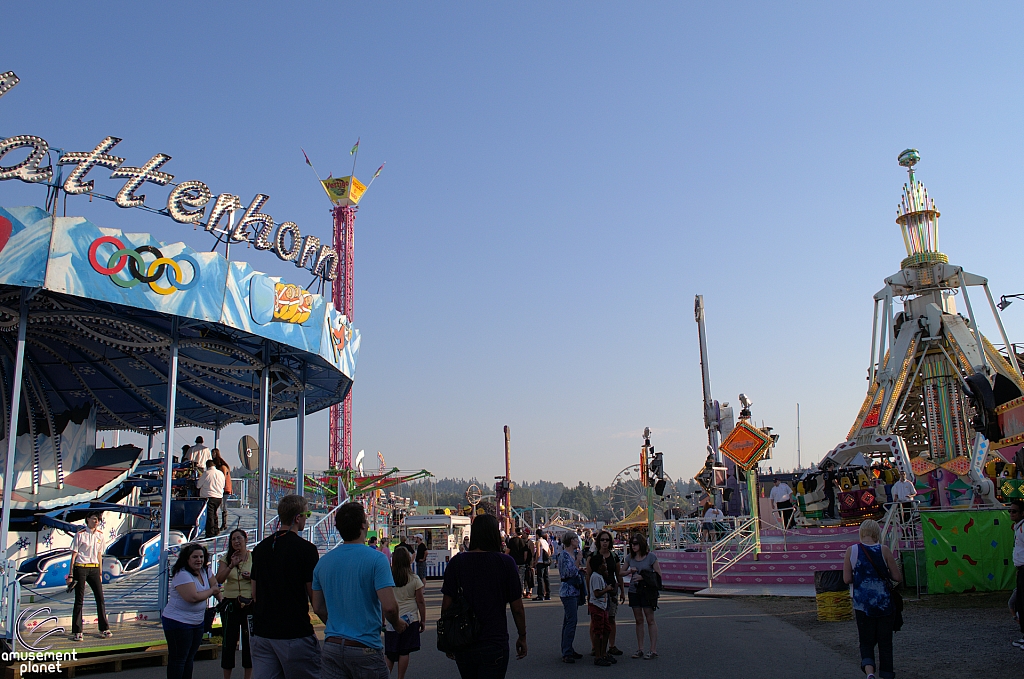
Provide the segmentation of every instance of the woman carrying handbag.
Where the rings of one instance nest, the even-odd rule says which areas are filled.
[[[229,536],[228,550],[218,562],[219,567],[216,576],[217,582],[223,584],[222,597],[219,608],[221,614],[223,642],[221,662],[224,679],[229,679],[235,666],[235,653],[241,636],[242,656],[242,665],[245,679],[252,679],[252,660],[250,652],[249,626],[248,621],[251,613],[252,595],[251,580],[252,556],[247,547],[248,534],[243,529],[234,529]]]
[[[501,679],[506,675],[509,659],[509,636],[506,617],[506,607],[511,610],[518,634],[515,644],[517,660],[527,656],[525,608],[522,599],[522,586],[514,559],[502,552],[502,539],[496,518],[491,515],[479,515],[472,522],[469,549],[451,558],[444,572],[442,608],[438,628],[438,649],[455,659],[461,679]]]
[[[891,581],[901,582],[902,575],[890,549],[886,546],[880,545],[881,529],[876,521],[869,519],[860,524],[859,534],[860,542],[848,548],[844,558],[844,581],[852,586],[852,597],[859,637],[862,671],[871,679],[890,679],[894,678],[892,635],[898,614],[897,595],[893,593]],[[878,664],[875,663],[875,648],[876,644],[878,648]]]

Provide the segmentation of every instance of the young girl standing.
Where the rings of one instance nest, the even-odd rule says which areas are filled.
[[[412,570],[411,555],[409,551],[404,549],[397,549],[392,555],[392,575],[395,582],[394,593],[399,609],[399,616],[405,620],[408,626],[401,634],[389,628],[385,632],[385,655],[389,672],[398,664],[398,679],[404,679],[408,666],[410,653],[420,649],[420,633],[424,630],[426,615],[423,593],[424,583]]]

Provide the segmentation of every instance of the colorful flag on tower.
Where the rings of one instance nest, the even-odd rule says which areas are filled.
[[[372,178],[373,179],[377,178],[380,174],[383,168],[386,164],[386,160],[376,171]]]
[[[305,159],[305,161],[311,168],[312,166],[311,162],[308,157],[308,156],[304,150],[300,146],[300,151],[301,149]]]
[[[350,151],[350,155],[352,155],[356,153],[358,149],[360,142],[360,138],[357,138],[357,141]]]

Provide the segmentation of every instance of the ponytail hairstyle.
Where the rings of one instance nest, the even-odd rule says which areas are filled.
[[[405,549],[396,549],[392,555],[391,569],[396,588],[404,586],[408,583],[412,576],[411,557],[409,550]]]

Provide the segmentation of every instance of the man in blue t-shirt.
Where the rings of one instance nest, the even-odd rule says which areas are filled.
[[[321,667],[321,679],[332,679],[351,676],[387,676],[388,672],[383,653],[381,618],[382,614],[400,634],[408,625],[401,617],[393,591],[394,582],[387,558],[380,552],[366,545],[368,523],[363,506],[352,501],[337,509],[335,521],[338,532],[345,542],[323,556],[314,569],[312,587],[312,605],[314,611],[326,625]]]

